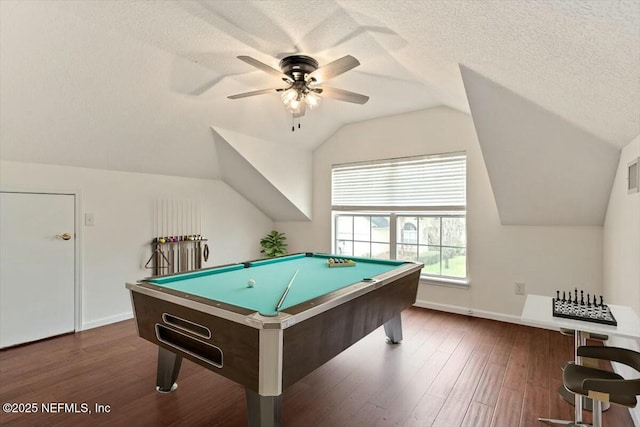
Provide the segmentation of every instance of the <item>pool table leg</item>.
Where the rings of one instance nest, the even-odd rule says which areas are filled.
[[[157,391],[164,393],[168,393],[174,391],[177,387],[176,381],[181,367],[182,357],[168,350],[161,346],[159,346],[157,372]]]
[[[281,411],[282,395],[276,396],[263,396],[252,390],[246,389],[246,396],[248,411],[248,423],[249,427],[281,427]]]
[[[399,314],[393,318],[385,323],[384,324],[384,329],[387,336],[387,342],[391,344],[397,344],[401,342],[403,337],[402,334],[402,330],[401,315]]]

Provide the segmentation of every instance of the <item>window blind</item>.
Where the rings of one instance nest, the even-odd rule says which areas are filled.
[[[332,205],[334,210],[401,208],[414,208],[426,210],[466,210],[466,153],[458,152],[438,155],[394,159],[371,162],[334,165],[332,169]]]

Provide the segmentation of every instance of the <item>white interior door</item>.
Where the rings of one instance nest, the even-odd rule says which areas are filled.
[[[75,319],[75,286],[74,281],[75,259],[75,195],[19,193],[0,193],[0,348],[32,341],[60,334],[74,331]],[[67,232],[70,238],[66,240],[61,236]]]

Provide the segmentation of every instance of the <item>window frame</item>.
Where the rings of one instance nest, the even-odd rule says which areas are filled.
[[[458,152],[428,155],[421,155],[344,164],[337,164],[332,166],[331,177],[331,238],[332,253],[336,253],[339,241],[351,241],[351,252],[355,254],[355,242],[365,242],[356,238],[355,217],[371,217],[380,216],[389,218],[389,231],[388,242],[382,242],[374,241],[371,229],[373,221],[369,221],[369,239],[367,243],[371,249],[374,243],[389,244],[389,259],[397,259],[397,246],[403,243],[398,240],[398,219],[404,217],[435,217],[440,218],[440,230],[439,245],[426,245],[438,247],[440,254],[440,269],[442,273],[442,249],[455,246],[443,245],[442,218],[464,218],[464,227],[465,277],[446,276],[441,274],[437,275],[421,272],[420,281],[424,283],[443,286],[468,287],[470,282],[469,265],[467,209],[466,197],[467,185],[467,154],[464,150]],[[464,155],[464,206],[455,205],[421,206],[400,206],[392,205],[386,206],[346,205],[334,205],[334,170],[344,167],[374,165],[398,161],[410,161],[424,159],[444,159]],[[352,217],[351,228],[351,239],[339,239],[338,232],[338,218],[346,216]],[[418,238],[415,244],[406,243],[415,247],[418,252],[421,246]],[[419,218],[415,226],[419,228]],[[373,253],[370,249],[369,256]]]
[[[404,243],[398,241],[398,219],[401,217],[424,217],[441,218],[464,218],[465,222],[465,277],[460,277],[441,275],[435,275],[421,272],[420,281],[425,283],[444,286],[465,287],[469,287],[469,266],[468,243],[467,218],[466,212],[442,212],[400,211],[379,211],[357,210],[350,211],[336,210],[332,210],[332,253],[337,254],[338,241],[350,241],[352,244],[352,252],[354,247],[353,243],[366,241],[355,239],[355,226],[352,219],[352,239],[339,239],[337,234],[338,230],[338,217],[389,217],[389,242],[383,242],[373,241],[370,233],[369,240],[365,242],[370,244],[377,243],[389,245],[389,259],[397,259],[397,246]],[[458,246],[442,245],[442,233],[440,233],[439,245],[429,245],[439,247],[440,249],[449,247],[454,248],[461,248]],[[409,245],[420,247],[419,240],[414,244],[409,242]]]

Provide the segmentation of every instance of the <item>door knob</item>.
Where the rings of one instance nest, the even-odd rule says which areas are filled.
[[[55,236],[64,240],[70,240],[72,236],[68,233],[65,233],[61,235],[57,235]]]

